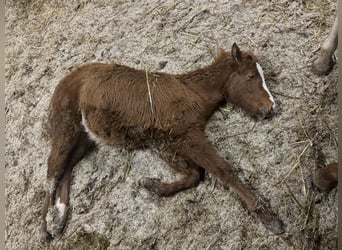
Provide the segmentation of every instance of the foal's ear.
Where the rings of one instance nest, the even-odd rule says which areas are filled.
[[[235,62],[238,63],[241,61],[241,51],[235,42],[234,43],[232,46],[231,53]]]

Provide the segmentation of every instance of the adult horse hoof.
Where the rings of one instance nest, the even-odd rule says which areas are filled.
[[[311,68],[314,74],[321,76],[322,75],[327,75],[331,72],[333,68],[334,62],[331,55],[325,51],[321,49],[321,53],[318,59],[315,60],[312,65]]]
[[[316,170],[313,176],[313,183],[318,187],[320,191],[329,191],[337,186],[338,182],[338,163],[332,163],[327,166],[320,169]]]

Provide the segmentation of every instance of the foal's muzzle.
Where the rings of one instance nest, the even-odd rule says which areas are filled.
[[[275,114],[275,111],[272,107],[271,110],[265,114],[264,119],[268,119],[272,118]]]
[[[267,109],[263,107],[259,109],[259,110],[262,115],[262,119],[269,119],[273,117],[275,115],[276,111],[274,107],[271,107],[271,109]]]

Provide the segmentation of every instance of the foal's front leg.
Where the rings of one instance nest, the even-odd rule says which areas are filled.
[[[249,210],[253,211],[267,229],[276,234],[280,234],[284,232],[284,224],[278,219],[277,215],[267,208],[265,201],[260,197],[255,194],[252,190],[239,179],[234,170],[217,152],[210,142],[203,133],[197,133],[194,135],[188,137],[192,139],[183,143],[178,152],[198,165],[204,168],[209,172],[219,178],[226,187],[230,187],[235,190],[247,206]]]

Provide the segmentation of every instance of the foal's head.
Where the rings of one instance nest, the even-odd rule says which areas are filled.
[[[261,66],[257,62],[257,58],[250,52],[241,52],[237,45],[234,43],[231,50],[231,55],[233,59],[233,72],[225,86],[227,102],[228,101],[241,108],[253,117],[259,120],[262,119],[269,118],[274,114],[275,108],[275,103],[271,94],[266,85],[266,84]]]

